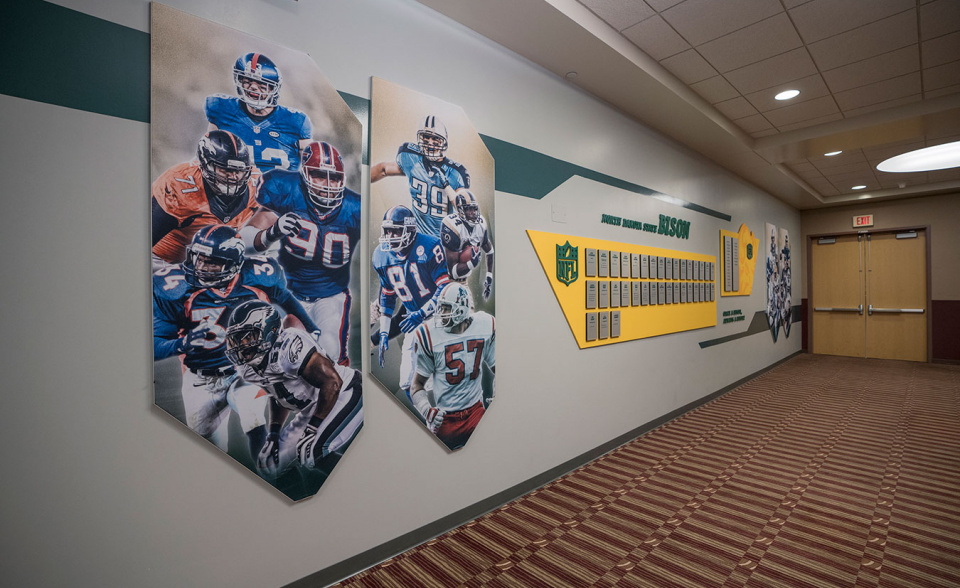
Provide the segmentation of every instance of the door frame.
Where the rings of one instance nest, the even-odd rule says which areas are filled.
[[[814,241],[823,238],[857,235],[872,235],[882,233],[896,233],[913,230],[925,232],[926,299],[927,345],[927,363],[932,362],[932,287],[931,264],[931,225],[915,225],[910,226],[890,228],[859,230],[813,234],[807,236],[805,266],[807,279],[806,284],[808,295],[808,313],[806,346],[812,354],[813,328],[813,297],[812,247]]]

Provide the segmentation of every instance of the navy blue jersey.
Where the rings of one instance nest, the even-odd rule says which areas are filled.
[[[277,105],[270,114],[259,121],[251,117],[239,97],[218,94],[206,97],[205,108],[206,119],[219,129],[231,132],[253,149],[256,167],[265,172],[274,168],[297,170],[299,166],[299,140],[310,139],[312,135],[312,123],[306,114],[297,110]]]
[[[209,325],[216,330],[225,329],[231,310],[242,302],[257,299],[268,302],[281,303],[291,296],[285,288],[284,274],[277,261],[257,256],[245,260],[240,272],[228,286],[222,290],[207,288],[194,288],[187,283],[186,276],[181,266],[168,266],[153,275],[153,291],[154,359],[159,360],[176,354],[176,343],[179,338],[202,323]],[[225,344],[209,342],[207,347],[189,347],[185,350],[184,363],[189,370],[220,368],[231,365],[225,354]]]
[[[408,143],[401,144],[395,161],[408,179],[412,201],[411,208],[416,218],[419,232],[439,237],[442,222],[448,213],[449,204],[444,191],[439,185],[439,176],[434,169],[438,168],[444,173],[451,188],[470,188],[469,174],[462,165],[447,158],[439,162],[431,162],[424,158],[417,143]]]
[[[324,298],[335,295],[348,289],[350,278],[350,262],[353,254],[359,251],[359,244],[361,220],[360,195],[348,189],[344,189],[342,203],[338,210],[321,220],[308,199],[299,173],[280,170],[273,170],[265,174],[263,184],[258,196],[258,202],[279,216],[289,212],[297,214],[301,219],[301,231],[295,236],[284,236],[281,241],[279,260],[289,280],[289,288],[297,298],[306,299]]]
[[[438,238],[418,233],[407,256],[403,257],[391,251],[387,251],[377,248],[373,256],[373,265],[380,279],[381,291],[381,305],[386,315],[392,315],[394,297],[399,298],[408,311],[416,311],[425,305],[443,285],[449,282],[444,253]]]

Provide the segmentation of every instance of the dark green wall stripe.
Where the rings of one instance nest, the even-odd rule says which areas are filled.
[[[742,332],[715,339],[699,342],[700,348],[704,348],[725,343],[762,332],[769,331],[769,327],[765,311],[756,311],[747,329]],[[791,308],[792,315],[791,322],[795,324],[801,322],[802,313],[800,304]]]
[[[0,22],[0,52],[8,64],[16,64],[16,75],[0,75],[0,93],[21,98],[142,122],[149,122],[150,80],[150,34],[40,0],[20,0],[9,3]],[[539,200],[575,175],[635,193],[656,198],[665,194],[491,137],[480,135],[496,161],[496,190]],[[361,121],[368,121],[370,103],[368,99],[341,92],[341,96]],[[690,210],[727,221],[731,220],[730,215],[671,197],[670,201]],[[368,149],[364,148],[363,163],[368,164]]]
[[[148,34],[40,0],[20,0],[4,4],[4,13],[0,21],[0,51],[7,70],[0,78],[0,93],[12,96],[143,122],[149,122],[150,76],[150,43]]]

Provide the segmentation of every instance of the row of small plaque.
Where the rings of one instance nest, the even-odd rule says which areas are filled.
[[[620,336],[620,326],[621,324],[620,311],[612,311],[608,312],[597,312],[587,313],[586,318],[586,341],[594,341],[600,339],[615,338]]]
[[[586,309],[675,304],[696,303],[713,301],[715,295],[713,283],[645,282],[607,281],[586,280]]]
[[[723,287],[725,292],[738,292],[740,288],[739,279],[739,239],[735,237],[723,236],[723,243],[724,267],[724,278]]]
[[[585,273],[587,277],[684,280],[705,281],[714,281],[715,263],[684,259],[587,248],[585,252]]]

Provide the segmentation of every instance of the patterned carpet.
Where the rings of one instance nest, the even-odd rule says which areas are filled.
[[[960,586],[960,366],[846,358],[802,354],[723,396],[482,517],[339,583],[340,587],[558,587],[924,586]]]

